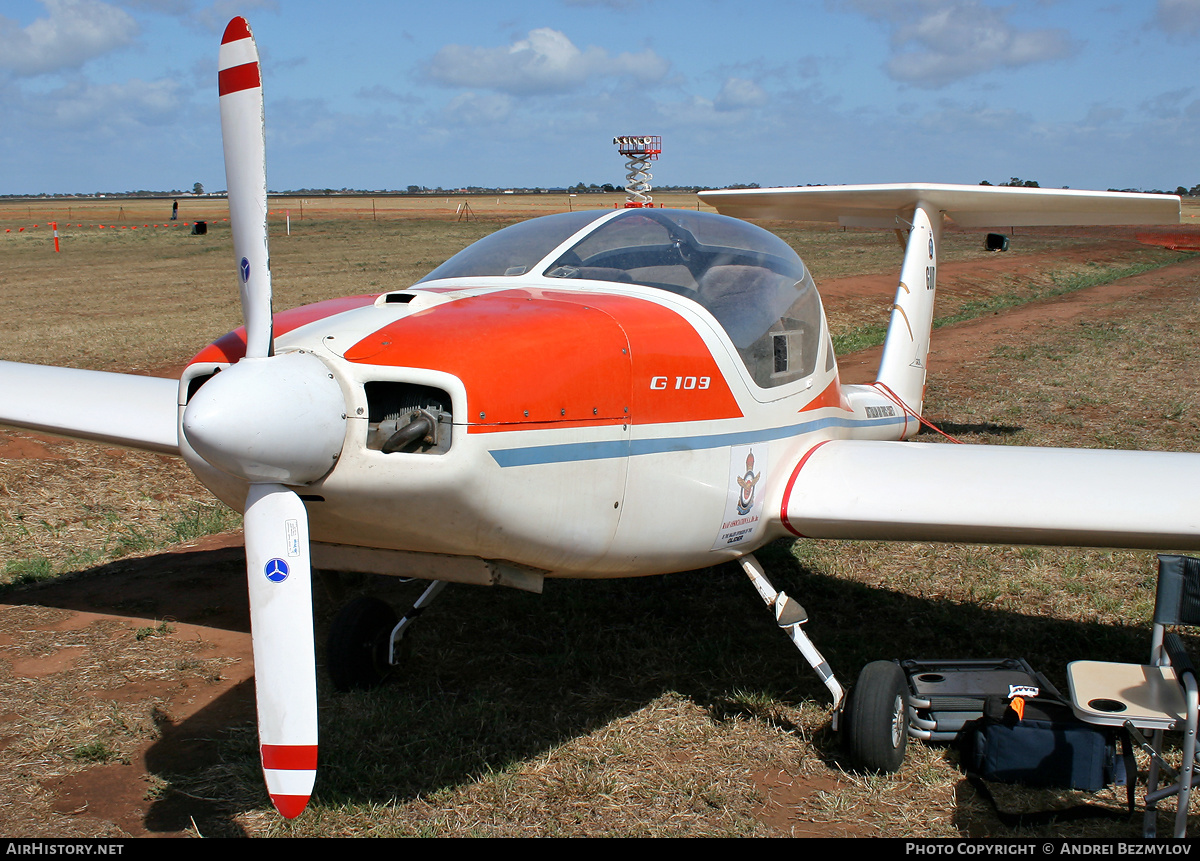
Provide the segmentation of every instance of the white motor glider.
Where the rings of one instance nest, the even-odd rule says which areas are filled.
[[[219,499],[244,513],[262,763],[271,797],[283,816],[298,816],[312,792],[317,759],[317,716],[310,566],[424,578],[434,581],[415,609],[425,606],[446,582],[502,584],[540,592],[544,577],[628,578],[739,562],[842,709],[844,690],[803,632],[804,609],[771,586],[752,551],[783,536],[1200,549],[1200,512],[1165,490],[1200,483],[1200,455],[911,443],[922,408],[942,228],[946,217],[963,226],[1177,223],[1180,199],[1171,196],[933,185],[893,185],[704,192],[700,197],[724,214],[648,208],[564,213],[519,223],[474,243],[407,289],[328,301],[273,315],[268,263],[262,91],[257,51],[246,21],[236,17],[225,31],[220,51],[220,97],[235,263],[246,325],[197,354],[179,381],[0,362],[0,423],[180,455]],[[904,231],[906,249],[877,383],[842,386],[819,295],[800,257],[773,234],[728,215],[818,219]],[[408,622],[379,601],[358,601],[339,614],[330,636],[330,672],[339,688],[372,684],[389,667]],[[886,689],[849,716],[867,764],[895,765],[897,699]]]

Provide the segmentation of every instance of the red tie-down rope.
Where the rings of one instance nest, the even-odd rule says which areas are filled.
[[[915,418],[918,422],[956,444],[965,444],[939,428],[912,409],[886,385],[877,381],[873,386],[902,409],[906,415]]]

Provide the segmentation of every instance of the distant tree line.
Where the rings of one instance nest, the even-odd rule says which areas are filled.
[[[1007,182],[997,184],[1002,187],[1013,187],[1040,188],[1039,182],[1032,180],[1022,180],[1018,177],[1013,177]],[[979,183],[982,186],[992,186],[993,184],[986,180],[984,180]]]
[[[1200,196],[1200,183],[1188,188],[1180,185],[1173,191],[1167,191],[1160,189],[1118,188],[1108,188],[1107,191],[1116,192],[1162,194],[1174,194],[1180,196]],[[1023,180],[1018,177],[1011,177],[1009,181],[996,184],[1003,187],[1015,187],[1040,188],[1039,182],[1032,180]],[[991,182],[984,180],[978,183],[982,186],[992,186]]]
[[[99,191],[91,193],[50,193],[28,194],[0,194],[0,199],[80,199],[103,198],[166,198],[199,194],[204,191],[185,191],[178,189],[173,189],[168,191],[154,190],[136,190],[117,192],[111,192]]]
[[[477,186],[465,186],[453,188],[434,187],[412,184],[403,189],[304,188],[284,190],[271,190],[269,194],[282,196],[381,195],[421,195],[531,193],[611,193],[624,191],[623,187],[609,183],[579,183],[564,187]],[[177,189],[166,191],[141,190],[116,192],[16,194],[0,194],[0,199],[158,198],[205,194],[204,186],[197,181],[190,192]],[[1200,196],[1200,182],[1190,188],[1181,185],[1172,191],[1157,189],[1109,188],[1108,191],[1143,193],[1174,194],[1181,196]],[[653,185],[653,191],[662,192],[691,193],[714,187],[706,185]],[[1040,182],[1012,177],[1007,181],[994,184],[1003,187],[1041,188]],[[761,187],[758,182],[725,184],[722,189],[756,189]],[[978,185],[993,186],[989,180],[983,180]],[[209,194],[224,195],[225,191],[216,191]],[[805,183],[806,186],[823,185],[818,183]]]

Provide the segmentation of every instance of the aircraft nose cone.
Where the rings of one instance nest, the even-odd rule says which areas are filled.
[[[341,389],[323,363],[309,353],[294,352],[263,358],[246,358],[208,380],[192,397],[184,412],[182,427],[186,442],[209,464],[231,475],[252,482],[275,482],[291,485],[312,483],[330,470],[342,448],[345,432],[345,404]]]

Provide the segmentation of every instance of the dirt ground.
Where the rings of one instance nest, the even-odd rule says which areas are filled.
[[[203,768],[217,753],[217,740],[230,725],[248,725],[253,719],[252,668],[240,533],[209,537],[164,553],[112,562],[81,578],[10,592],[0,602],[0,754],[29,729],[23,716],[26,703],[57,700],[57,717],[38,728],[38,732],[55,733],[55,724],[126,714],[131,735],[144,737],[133,755],[80,768],[27,765],[28,773],[10,775],[24,791],[0,794],[0,833],[9,836],[196,836],[193,814],[204,798],[161,797],[154,774]],[[1018,339],[1037,339],[1039,331],[1106,316],[1112,298],[1141,295],[1149,302],[1200,282],[1200,257],[1183,263],[1041,303],[940,329],[934,337],[929,371],[950,385],[961,375],[970,375],[979,357],[995,345]],[[808,796],[837,792],[837,773],[810,779],[763,771],[754,776],[763,799],[760,821],[796,835],[840,836],[860,833],[852,811],[837,825],[807,826],[789,813]],[[0,460],[71,458],[74,443],[27,433],[0,432]],[[968,284],[994,267],[1016,275],[1047,263],[1044,256],[996,257],[982,264],[943,264],[938,282]],[[844,299],[890,297],[895,275],[835,279],[819,286],[828,305]],[[869,382],[878,363],[878,349],[840,357],[843,382]],[[143,670],[148,663],[162,668],[150,682]],[[141,716],[148,701],[154,704],[149,725]]]
[[[970,373],[973,366],[996,345],[1015,337],[1035,339],[1037,330],[1063,326],[1073,320],[1103,318],[1114,300],[1143,295],[1147,300],[1179,290],[1182,285],[1195,282],[1194,260],[1179,266],[1172,266],[1071,294],[1049,302],[1029,303],[1000,313],[938,329],[930,342],[929,375],[945,385]],[[1000,254],[983,261],[942,263],[938,268],[939,284],[952,285],[956,295],[971,296],[973,284],[983,284],[1002,273],[1019,281],[1056,262],[1087,263],[1134,241],[1133,231],[1127,229],[1126,236],[1111,238],[1086,248],[1042,253],[1013,258]],[[871,276],[834,279],[818,285],[826,306],[857,299],[879,301],[879,296],[889,296],[890,277]],[[838,356],[840,378],[846,384],[872,383],[882,352],[881,347]],[[1142,239],[1153,239],[1154,235],[1142,232]],[[1195,241],[1200,243],[1200,231],[1195,232]]]

